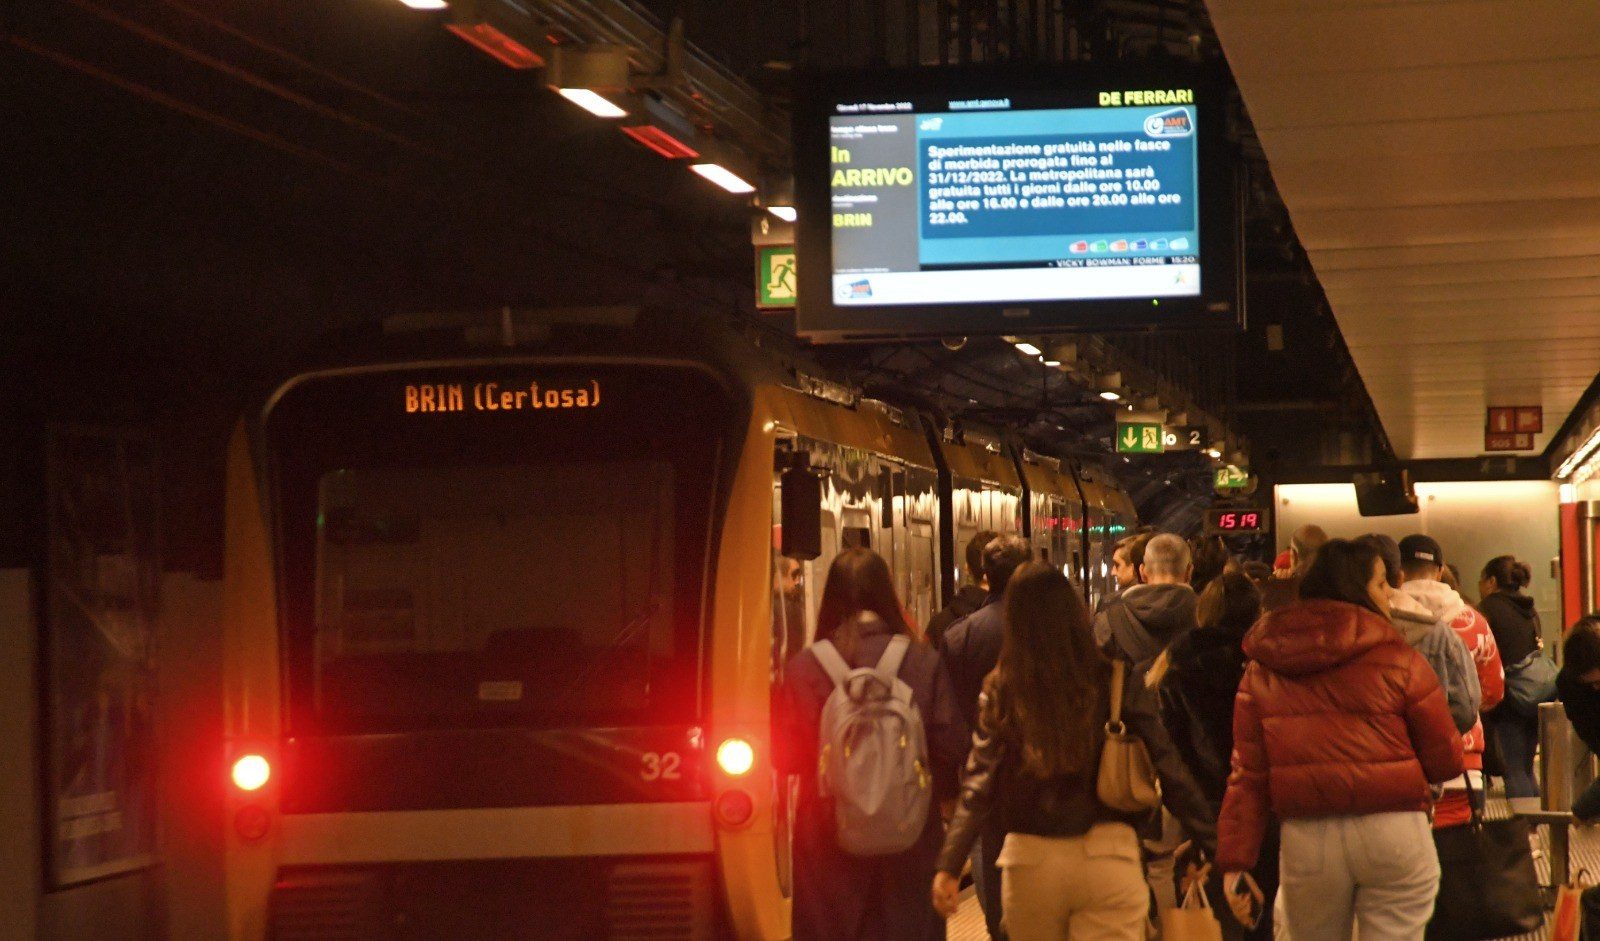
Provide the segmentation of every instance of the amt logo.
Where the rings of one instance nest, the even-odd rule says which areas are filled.
[[[1152,137],[1184,137],[1193,133],[1193,122],[1189,111],[1183,107],[1154,114],[1146,118],[1143,125],[1145,133]]]

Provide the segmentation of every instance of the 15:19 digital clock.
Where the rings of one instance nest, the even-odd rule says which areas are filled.
[[[1207,531],[1224,534],[1247,533],[1262,533],[1268,531],[1269,523],[1266,513],[1260,509],[1246,508],[1214,508],[1206,511],[1205,526]]]

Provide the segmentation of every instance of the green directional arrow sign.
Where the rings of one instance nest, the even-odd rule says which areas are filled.
[[[1233,465],[1226,466],[1217,468],[1214,472],[1214,488],[1219,489],[1242,489],[1249,485],[1250,477],[1248,468],[1243,468]]]
[[[1161,453],[1165,450],[1163,440],[1163,429],[1160,423],[1132,422],[1126,423],[1118,422],[1116,427],[1115,450],[1119,453]]]

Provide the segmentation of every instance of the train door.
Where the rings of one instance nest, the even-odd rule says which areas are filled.
[[[1586,500],[1561,505],[1560,529],[1563,623],[1570,624],[1589,612],[1600,610],[1600,538],[1600,501]]]

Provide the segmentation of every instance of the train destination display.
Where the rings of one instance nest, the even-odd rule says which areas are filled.
[[[1198,112],[1192,87],[1082,89],[1050,96],[838,101],[828,118],[833,303],[842,307],[1197,297],[1201,292]]]

